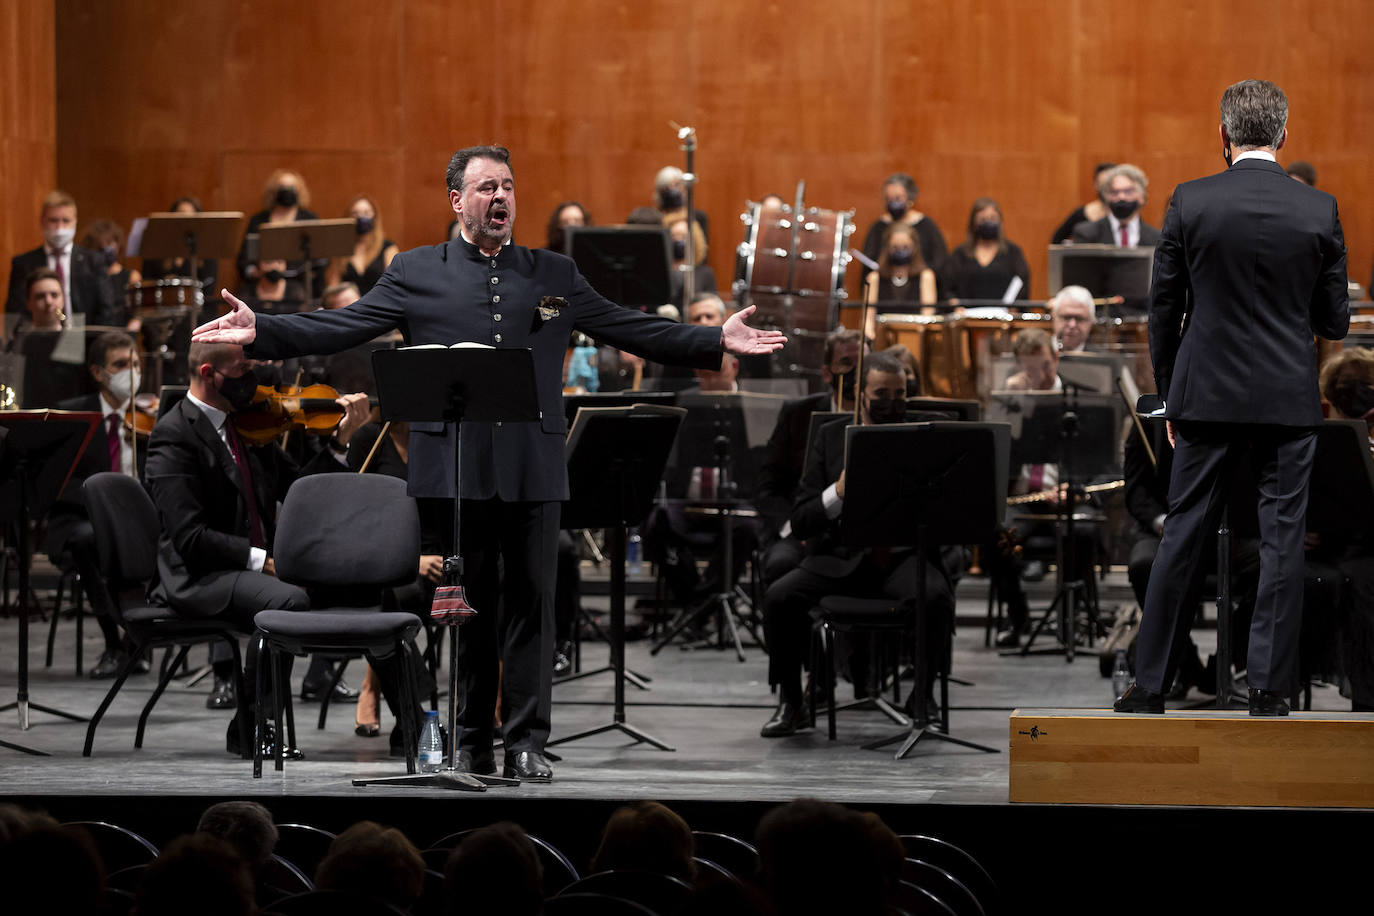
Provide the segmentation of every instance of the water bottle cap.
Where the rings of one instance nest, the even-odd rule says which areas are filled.
[[[438,711],[429,710],[431,711],[425,711],[425,716],[428,720],[428,718],[433,718],[437,719],[438,715]]]

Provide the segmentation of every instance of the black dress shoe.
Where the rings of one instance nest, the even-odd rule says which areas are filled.
[[[572,663],[573,647],[571,640],[563,640],[556,643],[553,662],[553,673],[555,677],[561,677],[571,673],[573,665]]]
[[[795,734],[797,730],[803,726],[807,720],[802,704],[782,700],[771,717],[762,728],[760,734],[765,738],[789,736]]]
[[[1165,712],[1163,695],[1148,691],[1133,682],[1122,697],[1114,703],[1114,710],[1118,712],[1135,713],[1162,714]]]
[[[334,689],[331,702],[342,702],[356,700],[359,695],[359,691],[349,686],[344,680],[340,679]],[[300,697],[303,702],[319,702],[322,698],[324,692],[328,685],[308,685],[303,682]]]
[[[1020,630],[1017,628],[1007,628],[1000,631],[995,638],[995,647],[999,649],[1015,649],[1020,647]]]
[[[1278,692],[1251,687],[1248,692],[1249,716],[1276,717],[1289,715],[1290,708],[1284,696]]]
[[[489,751],[484,754],[475,754],[471,749],[462,748],[458,749],[458,758],[455,768],[460,772],[482,775],[493,775],[496,769],[494,755]]]
[[[87,676],[91,679],[107,679],[114,678],[127,658],[126,652],[119,650],[112,650],[108,649],[103,652],[95,665],[90,670]]]
[[[206,701],[206,708],[211,709],[227,709],[236,708],[237,702],[235,685],[232,678],[223,678],[215,677],[213,687]]]
[[[553,770],[542,753],[531,751],[506,752],[503,773],[503,777],[533,782],[551,782],[553,778]]]
[[[266,760],[275,759],[276,753],[276,731],[272,723],[268,721],[265,725],[262,740],[262,757]],[[226,752],[243,758],[242,748],[237,724],[237,720],[231,720],[226,735]],[[303,752],[294,747],[286,747],[283,753],[284,758],[288,760],[300,760],[304,758]],[[249,729],[250,737],[252,729],[251,724]]]

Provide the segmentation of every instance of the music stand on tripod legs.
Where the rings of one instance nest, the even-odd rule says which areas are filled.
[[[463,772],[457,769],[458,724],[457,719],[459,626],[477,613],[495,614],[495,608],[475,609],[468,606],[462,588],[462,422],[537,422],[540,416],[531,350],[499,349],[474,345],[449,347],[427,347],[373,351],[373,362],[382,416],[385,421],[444,422],[454,425],[454,554],[444,559],[444,584],[448,591],[447,610],[433,614],[437,623],[449,627],[449,661],[450,671],[445,766],[437,773],[352,781],[357,786],[429,787],[466,791],[484,791],[489,786],[519,786],[517,779]]]
[[[549,747],[612,731],[616,731],[662,750],[673,751],[672,747],[625,722],[625,579],[627,528],[649,513],[670,450],[686,411],[678,408],[639,405],[626,408],[599,408],[580,410],[570,431],[567,446],[570,498],[563,508],[563,527],[604,528],[610,543],[610,666],[615,670],[613,722],[547,742]]]
[[[992,753],[998,750],[949,734],[947,690],[942,683],[942,731],[931,731],[927,707],[930,674],[926,652],[933,632],[942,640],[943,667],[948,669],[950,631],[947,627],[931,628],[925,603],[927,558],[937,546],[984,543],[992,537],[1005,509],[1009,432],[1004,423],[935,422],[851,427],[846,430],[845,478],[848,482],[840,518],[840,541],[853,549],[913,544],[917,553],[917,592],[914,598],[914,682],[906,704],[913,718],[908,730],[863,746],[873,750],[901,740],[896,759],[902,759],[925,737]]]

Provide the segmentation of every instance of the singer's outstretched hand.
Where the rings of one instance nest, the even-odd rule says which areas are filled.
[[[744,324],[744,319],[754,313],[756,307],[752,305],[729,316],[722,327],[722,343],[726,351],[740,355],[754,355],[770,353],[782,348],[786,343],[786,338],[780,331],[757,329]]]
[[[223,299],[233,308],[230,312],[218,318],[197,327],[192,334],[192,341],[198,342],[246,345],[252,343],[256,336],[256,314],[243,302],[226,289],[222,289]]]

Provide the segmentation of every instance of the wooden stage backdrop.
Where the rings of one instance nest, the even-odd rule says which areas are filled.
[[[1168,1],[1157,4],[1072,0],[932,0],[764,3],[597,0],[458,3],[451,0],[128,0],[56,0],[57,180],[79,198],[83,219],[109,214],[122,223],[191,192],[216,209],[258,210],[262,184],[273,167],[290,166],[305,176],[321,216],[337,216],[356,192],[375,196],[389,234],[407,248],[442,239],[449,217],[441,178],[455,147],[492,140],[512,147],[519,186],[519,242],[542,245],[544,220],[559,199],[580,198],[600,222],[620,222],[632,207],[649,202],[654,171],[683,161],[670,120],[698,129],[699,206],[711,216],[711,265],[728,283],[743,201],[773,190],[789,198],[802,178],[812,205],[856,210],[860,233],[880,211],[880,180],[893,169],[913,172],[922,189],[919,205],[958,244],[974,197],[989,195],[1002,201],[1010,237],[1027,249],[1035,297],[1047,295],[1043,246],[1055,224],[1090,195],[1090,171],[1097,160],[1134,161],[1152,178],[1145,219],[1157,225],[1175,183],[1221,169],[1217,101],[1226,84],[1253,75],[1277,80],[1291,99],[1290,144],[1280,158],[1314,161],[1322,186],[1341,200],[1354,278],[1368,280],[1373,246],[1374,61],[1365,38],[1374,33],[1374,5],[1361,0]],[[7,54],[4,96],[18,95],[30,123],[5,135],[41,133],[45,80],[15,84],[29,69]],[[33,224],[25,189],[5,189],[20,196],[19,225]]]

